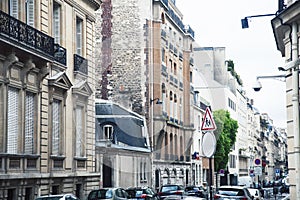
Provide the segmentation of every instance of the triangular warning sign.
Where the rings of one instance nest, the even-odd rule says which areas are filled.
[[[201,129],[203,131],[212,131],[216,129],[216,126],[214,120],[212,116],[212,114],[209,108],[207,106],[205,113],[202,124]]]

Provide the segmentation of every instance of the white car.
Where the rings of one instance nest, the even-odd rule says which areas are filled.
[[[253,200],[263,200],[263,198],[259,190],[254,188],[248,188],[249,191],[252,197],[253,196],[254,197]]]
[[[56,195],[51,195],[41,196],[35,199],[36,200],[78,200],[80,199],[75,196],[76,195],[70,194],[60,194]]]
[[[223,200],[232,200],[239,199],[248,200],[252,200],[252,197],[247,187],[243,186],[220,186],[218,189],[218,190],[214,196],[214,199]]]

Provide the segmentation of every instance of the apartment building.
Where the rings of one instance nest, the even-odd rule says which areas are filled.
[[[159,188],[162,184],[171,184],[169,183],[186,185],[191,183],[191,179],[192,173],[190,168],[191,158],[191,147],[193,140],[192,135],[194,131],[193,116],[191,100],[194,92],[191,86],[192,72],[194,63],[193,58],[193,50],[194,32],[189,26],[185,26],[182,21],[183,17],[182,14],[175,5],[175,1],[161,0],[155,0],[153,3],[153,16],[152,29],[153,39],[152,45],[153,61],[150,68],[149,101],[151,129],[151,139],[153,146],[153,158],[154,184],[155,188]],[[158,98],[162,104],[157,104]]]
[[[236,78],[232,75],[228,69],[227,63],[225,59],[225,47],[202,47],[196,46],[194,49],[195,66],[196,66],[199,72],[203,73],[204,77],[205,77],[212,96],[211,107],[212,111],[222,109],[230,111],[230,117],[239,122],[239,129],[237,135],[237,140],[236,144],[232,148],[229,157],[228,169],[223,169],[229,172],[229,176],[224,178],[224,180],[221,180],[223,184],[237,184],[237,180],[239,172],[239,148],[242,148],[238,146],[235,146],[239,144],[239,134],[245,131],[245,123],[244,116],[245,118],[246,108],[245,103],[243,103],[244,108],[240,107],[239,101],[240,102],[245,102],[244,97],[245,96],[242,92],[242,90],[238,90],[238,84]],[[245,160],[243,162],[246,166]],[[240,126],[241,122],[243,126]],[[243,121],[241,120],[243,117]]]
[[[210,170],[214,171],[214,158],[211,159],[212,163],[212,169],[210,169],[209,163],[209,159],[203,153],[203,137],[206,131],[202,130],[204,116],[208,107],[210,109],[212,98],[211,91],[209,87],[203,74],[198,71],[197,67],[194,67],[192,73],[192,87],[194,90],[193,94],[194,94],[192,102],[193,102],[193,122],[194,126],[193,141],[191,148],[192,157],[191,161],[192,179],[192,185],[207,185],[210,181]]]
[[[142,1],[134,0],[127,1],[111,0],[103,0],[101,9],[97,13],[96,37],[97,51],[96,61],[97,81],[96,97],[100,99],[109,100],[120,105],[129,110],[146,117],[148,130],[150,137],[151,161],[146,169],[150,169],[149,173],[151,178],[146,183],[157,188],[166,183],[188,184],[191,178],[190,163],[190,148],[192,141],[191,105],[190,75],[193,62],[190,59],[194,34],[193,30],[184,26],[182,22],[182,15],[175,5],[175,1],[161,0],[146,0]],[[140,164],[136,164],[136,173],[140,172]],[[145,179],[142,183],[138,178],[137,186],[145,184]],[[132,151],[132,158],[139,153]],[[121,185],[126,183],[116,181]]]
[[[96,65],[96,106],[101,108],[97,115],[96,145],[97,163],[97,170],[103,172],[100,181],[102,187],[115,187],[119,186],[123,187],[136,186],[152,185],[152,171],[151,146],[149,140],[148,131],[149,123],[143,122],[148,108],[146,104],[148,100],[148,73],[151,60],[151,33],[152,0],[103,0],[100,8],[96,13],[96,51],[95,55]]]
[[[82,199],[95,186],[99,184],[100,173],[95,171],[95,149],[94,88],[95,84],[94,49],[94,26],[95,20],[94,11],[100,7],[100,1],[94,0],[67,1],[61,0],[43,1],[39,0],[9,0],[0,2],[0,47],[0,91],[1,95],[0,104],[0,199],[7,200],[22,199],[29,200],[41,195],[64,193],[73,193]]]

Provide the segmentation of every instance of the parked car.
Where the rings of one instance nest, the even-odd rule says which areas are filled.
[[[55,195],[49,195],[41,196],[35,199],[36,200],[78,200],[80,199],[75,196],[76,195],[70,194],[59,194]]]
[[[150,187],[130,187],[132,188],[127,188],[126,191],[128,193],[128,197],[129,199],[140,200],[159,200],[158,194]]]
[[[208,194],[207,193],[202,186],[186,186],[185,189],[185,195],[192,196],[200,197],[204,198],[208,197]]]
[[[248,188],[248,189],[250,193],[253,198],[253,200],[263,200],[263,198],[261,192],[260,193],[259,189],[253,188]]]
[[[170,184],[169,185],[165,185],[161,186],[160,191],[159,189],[158,195],[160,199],[163,199],[168,196],[173,195],[183,195],[184,193],[184,187],[182,185]]]
[[[252,200],[252,199],[251,195],[247,187],[243,186],[220,186],[216,194],[214,195],[214,199],[222,200],[226,199],[239,199],[248,200]]]
[[[125,189],[118,187],[116,188],[103,188],[95,190],[92,190],[89,194],[87,200],[98,200],[102,199],[109,200],[126,200],[128,199],[128,195]]]

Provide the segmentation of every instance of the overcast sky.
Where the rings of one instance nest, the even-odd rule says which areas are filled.
[[[274,14],[278,9],[278,0],[176,0],[176,5],[183,14],[184,24],[189,24],[195,32],[195,40],[200,46],[211,47],[226,47],[226,60],[233,60],[236,72],[240,75],[247,95],[250,99],[254,99],[254,105],[259,109],[260,113],[268,113],[273,120],[276,127],[286,127],[285,88],[285,83],[274,79],[261,79],[262,87],[261,92],[254,92],[252,88],[257,76],[271,76],[281,74],[277,68],[284,65],[284,59],[281,54],[277,49],[271,25],[271,19],[275,16],[267,17],[258,17],[249,19],[249,29],[242,29],[241,24],[241,19],[247,16],[270,14]]]

